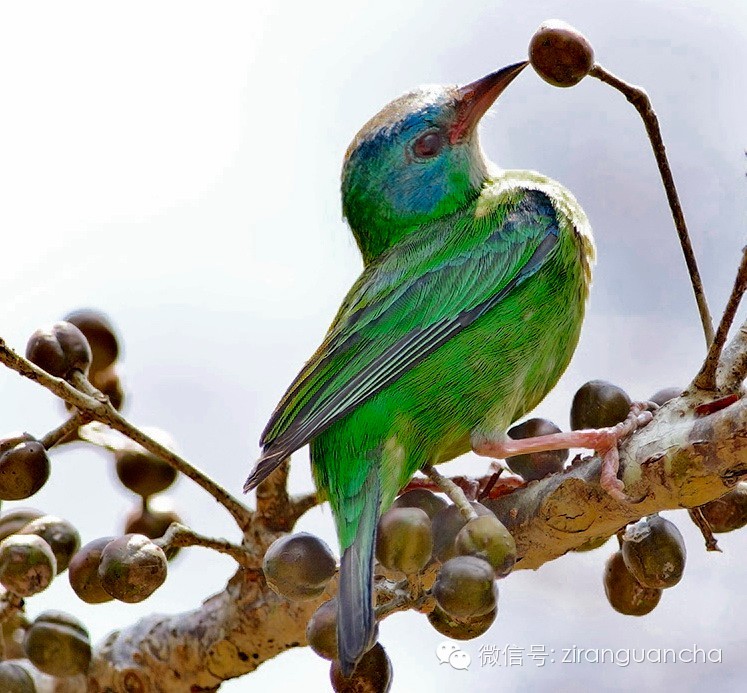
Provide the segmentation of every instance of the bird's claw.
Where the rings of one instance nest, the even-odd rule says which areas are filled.
[[[614,426],[599,431],[604,442],[609,444],[601,446],[595,449],[602,457],[602,465],[600,475],[600,486],[614,499],[623,502],[630,502],[631,498],[624,493],[624,484],[617,476],[619,469],[619,457],[618,446],[619,442],[640,428],[648,424],[653,419],[650,402],[634,402],[626,419]]]

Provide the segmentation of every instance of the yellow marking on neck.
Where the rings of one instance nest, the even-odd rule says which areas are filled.
[[[491,213],[497,206],[516,203],[525,190],[535,190],[546,193],[558,215],[561,228],[571,230],[580,244],[580,254],[587,285],[591,284],[591,270],[596,258],[596,250],[590,224],[585,213],[572,193],[558,182],[532,170],[502,170],[493,168],[475,207],[475,218],[482,218]]]

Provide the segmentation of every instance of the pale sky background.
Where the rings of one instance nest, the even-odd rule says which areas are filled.
[[[122,366],[128,397],[125,413],[137,424],[162,426],[174,435],[185,455],[237,494],[256,454],[259,434],[283,390],[319,341],[345,292],[361,269],[358,254],[339,213],[339,168],[346,146],[359,127],[386,102],[420,83],[466,82],[524,57],[529,39],[543,19],[561,17],[586,33],[605,67],[647,89],[657,110],[714,313],[724,304],[745,238],[745,146],[747,142],[747,4],[728,0],[594,1],[421,0],[322,1],[311,3],[0,3],[0,224],[4,262],[0,274],[0,335],[22,352],[30,332],[80,306],[107,310],[120,329],[125,350]],[[482,128],[484,149],[500,166],[537,169],[567,184],[586,209],[596,233],[600,260],[581,343],[566,376],[537,411],[567,428],[569,400],[579,385],[592,378],[608,378],[641,399],[663,386],[688,383],[703,355],[703,342],[676,237],[642,125],[624,97],[592,79],[566,91],[550,87],[528,69],[508,90]],[[682,510],[671,515],[686,537],[689,555],[683,579],[646,618],[625,618],[609,608],[602,590],[603,565],[613,546],[561,559],[535,572],[519,571],[501,583],[499,619],[487,634],[462,646],[474,659],[469,671],[451,671],[434,657],[442,637],[418,614],[397,615],[381,625],[381,639],[396,668],[393,690],[532,691],[699,689],[741,690],[747,633],[744,602],[746,532],[721,536],[722,555],[707,554]],[[148,612],[189,610],[222,587],[234,568],[229,559],[196,549],[182,552],[164,587],[143,604],[86,606],[73,595],[65,577],[27,604],[31,616],[48,607],[71,610],[85,621],[95,640]],[[119,531],[134,499],[115,482],[111,461],[102,454],[77,447],[54,454],[51,481],[30,504],[74,521],[85,541]],[[480,645],[555,648],[721,648],[721,664],[561,664],[479,667]],[[48,393],[8,372],[0,372],[0,429],[42,434],[60,420],[61,408]],[[328,664],[304,648],[284,654],[222,691],[300,686],[307,692],[328,690]],[[228,516],[186,479],[169,493],[178,511],[203,534],[237,537]],[[337,547],[328,510],[310,512],[300,525]],[[306,450],[294,455],[292,490],[310,489]],[[480,472],[485,463],[471,456],[446,468]]]

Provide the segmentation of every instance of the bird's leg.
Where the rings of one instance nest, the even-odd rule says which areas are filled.
[[[431,464],[425,464],[421,469],[452,501],[459,509],[461,515],[468,521],[476,518],[477,514],[470,502],[467,498],[463,490],[452,481],[438,472]]]
[[[627,497],[623,491],[624,485],[617,477],[619,466],[619,457],[617,447],[620,440],[651,421],[652,413],[648,410],[649,403],[636,403],[631,404],[631,411],[625,420],[612,427],[596,429],[584,429],[516,440],[504,436],[499,439],[489,438],[483,433],[473,432],[471,441],[473,451],[479,455],[504,459],[517,455],[572,448],[584,448],[594,450],[602,456],[600,486],[617,500],[626,501]]]

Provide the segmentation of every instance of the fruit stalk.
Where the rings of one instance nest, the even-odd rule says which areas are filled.
[[[718,367],[729,330],[731,326],[742,297],[747,287],[747,247],[742,250],[742,257],[733,288],[729,298],[714,338],[710,346],[702,368],[693,381],[693,386],[705,390],[715,390],[717,386],[717,373]]]
[[[590,75],[620,91],[637,110],[642,119],[651,144],[669,204],[686,263],[699,313],[707,346],[710,346],[714,339],[714,329],[696,259],[679,198],[667,157],[657,117],[647,93],[641,88],[627,83],[597,63],[590,69]]]
[[[39,441],[44,447],[48,450],[66,439],[71,434],[77,431],[79,427],[88,423],[92,418],[84,412],[77,411],[61,424],[44,435]]]
[[[250,562],[248,552],[243,548],[223,539],[215,539],[204,536],[179,523],[172,523],[162,538],[153,540],[155,544],[159,546],[166,552],[171,548],[193,546],[201,546],[231,556],[241,566],[248,567]]]
[[[98,421],[123,434],[157,456],[194,481],[216,499],[232,516],[242,531],[248,529],[252,522],[253,512],[247,508],[222,487],[197,468],[144,433],[119,414],[102,394],[103,400],[81,392],[64,380],[51,375],[14,351],[0,337],[0,362],[25,377],[44,387],[94,420]]]
[[[459,509],[463,517],[467,520],[475,519],[477,515],[475,511],[472,507],[463,490],[452,481],[442,475],[431,465],[425,465],[421,470],[435,482],[438,486],[452,501]]]

